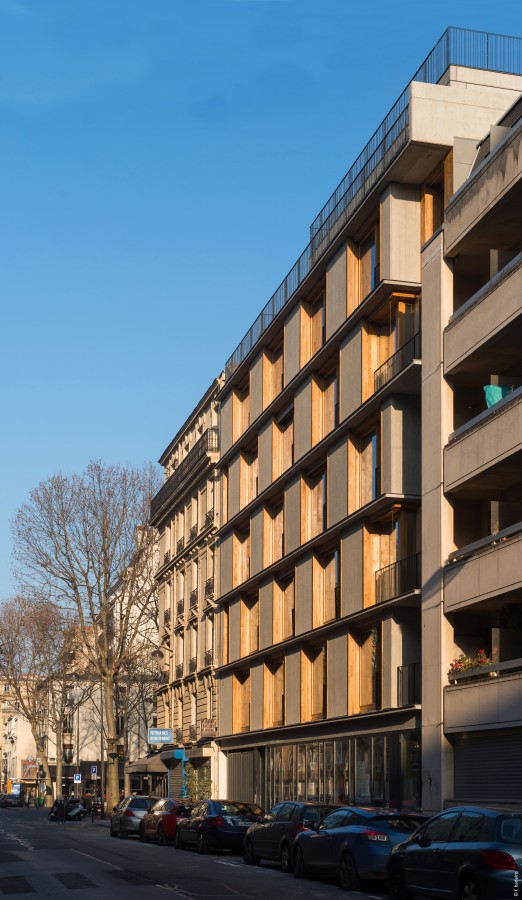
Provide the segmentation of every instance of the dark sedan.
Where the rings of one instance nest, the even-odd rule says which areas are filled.
[[[394,847],[388,865],[387,878],[390,896],[394,900],[407,900],[415,895],[426,897],[449,897],[461,900],[500,900],[519,896],[519,882],[522,877],[522,813],[510,814],[497,810],[477,807],[460,807],[447,810],[430,820],[407,840]]]
[[[262,858],[279,861],[283,872],[290,872],[292,868],[292,845],[297,834],[318,825],[327,814],[338,807],[332,805],[316,803],[286,801],[277,804],[266,813],[259,822],[252,825],[246,833],[243,853],[245,862],[250,865],[258,865]]]
[[[182,849],[186,846],[196,846],[199,853],[205,853],[215,849],[225,849],[238,851],[242,849],[245,833],[252,823],[258,818],[252,811],[248,803],[236,802],[224,800],[205,800],[196,805],[187,819],[182,819],[178,822],[175,845],[178,849]]]
[[[168,799],[161,799],[142,817],[139,827],[139,834],[141,842],[146,842],[154,839],[158,844],[163,845],[175,839],[178,821],[189,816],[192,810],[191,806],[182,805],[179,801]]]
[[[386,866],[393,846],[403,840],[427,820],[420,815],[389,810],[354,807],[342,807],[326,816],[316,830],[303,832],[297,835],[293,849],[294,876],[298,878],[312,873],[338,878],[344,890],[359,890],[365,880],[384,879],[386,872]]]
[[[23,807],[24,803],[24,798],[22,794],[6,793],[8,794],[3,795],[2,802],[2,807]]]
[[[139,796],[131,795],[122,799],[118,805],[113,808],[113,812],[110,819],[110,825],[109,830],[110,836],[117,836],[124,839],[130,835],[138,836],[141,820],[159,798],[155,797]]]

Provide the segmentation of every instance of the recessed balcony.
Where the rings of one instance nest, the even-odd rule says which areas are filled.
[[[375,597],[376,603],[385,602],[420,589],[421,585],[421,554],[419,553],[395,562],[375,572]]]
[[[444,687],[444,729],[446,733],[518,726],[522,726],[522,658],[502,663],[495,663],[467,680]]]
[[[452,555],[444,572],[444,605],[446,613],[451,612],[491,600],[504,594],[522,591],[522,569],[520,565],[522,550],[522,522],[461,548]]]
[[[420,332],[418,332],[405,343],[374,372],[374,392],[378,391],[407,368],[414,360],[420,360],[421,356],[420,337]]]

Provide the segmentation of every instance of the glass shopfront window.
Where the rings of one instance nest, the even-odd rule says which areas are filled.
[[[282,775],[283,779],[282,792],[282,799],[286,800],[293,799],[295,793],[294,778],[294,745],[286,745],[282,747]]]
[[[307,744],[306,763],[306,776],[307,780],[306,791],[306,801],[317,801],[320,799],[319,782],[319,743]]]
[[[334,802],[341,803],[350,803],[350,749],[351,743],[349,739],[335,741],[335,791]]]
[[[371,737],[357,737],[356,742],[355,788],[355,803],[359,805],[368,805],[371,801]]]

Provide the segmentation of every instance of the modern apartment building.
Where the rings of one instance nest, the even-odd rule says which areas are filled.
[[[159,754],[168,771],[168,795],[175,797],[181,796],[183,768],[188,760],[207,785],[209,776],[216,791],[219,781],[217,749],[214,740],[216,733],[216,706],[214,674],[215,539],[219,517],[219,496],[215,486],[216,468],[219,452],[217,395],[222,379],[216,379],[161,456],[159,462],[164,468],[165,482],[152,501],[150,521],[158,530],[160,542],[160,563],[156,575],[159,593],[161,641],[164,663],[164,682],[157,694],[157,726],[173,729],[173,742]]]
[[[496,613],[513,614],[521,582],[519,508],[521,418],[518,385],[519,361],[517,280],[520,266],[519,160],[514,105],[522,91],[522,41],[450,28],[437,44],[311,226],[309,244],[230,359],[219,394],[221,508],[217,610],[219,745],[227,759],[228,796],[257,799],[264,807],[284,798],[418,806],[434,811],[453,798],[486,799],[473,794],[492,746],[521,748],[521,674],[487,679],[488,709],[482,705],[484,682],[445,686],[451,659],[479,644],[491,652],[492,628],[499,628],[495,671],[511,672],[514,651]],[[186,537],[188,506],[183,525],[166,528],[171,512],[153,517],[165,530],[165,554]],[[481,411],[482,383],[514,390],[494,409]],[[173,583],[174,572],[190,570],[189,555],[166,560],[158,576]],[[176,653],[176,666],[194,657],[183,618]],[[185,670],[170,692],[183,710]],[[469,769],[477,747],[486,754],[473,782]],[[175,589],[185,617],[188,585]]]

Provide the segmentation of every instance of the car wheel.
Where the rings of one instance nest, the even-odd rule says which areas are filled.
[[[123,829],[123,826],[120,822],[120,825],[118,833],[118,837],[121,839],[125,839],[127,835]]]
[[[251,839],[246,839],[243,850],[243,857],[245,864],[250,865],[260,865],[260,857],[256,856],[254,852],[253,844]]]
[[[157,841],[160,846],[165,846],[167,843],[167,839],[165,835],[164,830],[162,826],[160,826],[157,831]]]
[[[393,863],[388,870],[387,883],[390,899],[391,900],[411,900],[412,895],[407,889],[405,884],[403,872],[400,865],[397,863]]]
[[[482,900],[483,895],[474,877],[470,874],[466,873],[460,882],[458,896],[459,900]]]
[[[175,848],[178,849],[184,849],[185,845],[185,844],[181,836],[180,831],[178,828],[176,832],[175,844]]]
[[[293,874],[296,879],[305,878],[307,877],[307,874],[304,863],[303,854],[301,848],[298,846],[295,851],[293,863]]]
[[[361,880],[357,872],[354,860],[351,854],[347,852],[342,855],[342,857],[339,868],[339,879],[342,890],[359,890],[361,886]]]
[[[208,847],[206,839],[203,832],[201,830],[198,835],[197,844],[197,852],[200,854],[204,854],[208,853]]]
[[[282,872],[289,874],[292,870],[292,865],[291,850],[289,845],[285,842],[282,846],[280,852],[280,865]]]

